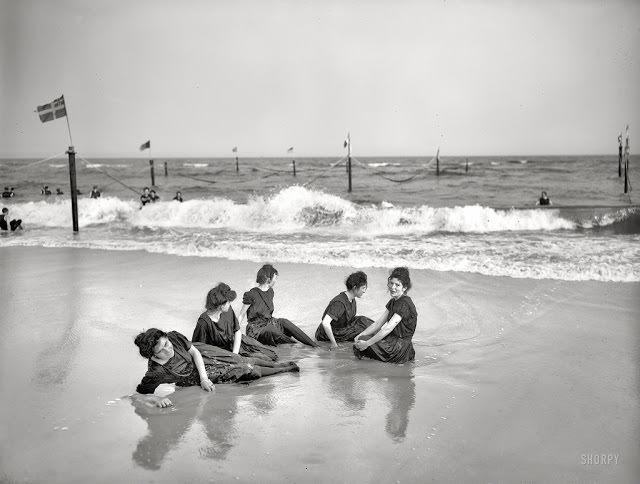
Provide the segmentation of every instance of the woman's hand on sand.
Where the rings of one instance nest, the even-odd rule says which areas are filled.
[[[200,384],[202,389],[208,392],[213,391],[215,387],[214,386],[210,379],[204,379],[206,380],[201,380]]]
[[[156,406],[161,408],[165,408],[171,406],[173,406],[173,404],[170,399],[165,397],[163,398],[161,398],[159,397],[156,402]]]
[[[354,345],[358,350],[362,351],[366,349],[369,345],[368,345],[367,341],[362,340],[358,340],[356,339],[354,343]]]

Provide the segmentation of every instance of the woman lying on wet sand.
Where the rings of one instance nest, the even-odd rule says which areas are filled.
[[[166,333],[156,328],[152,328],[136,336],[135,343],[139,349],[141,356],[148,359],[148,369],[137,389],[138,394],[134,398],[161,407],[171,406],[172,402],[167,398],[151,395],[159,385],[168,383],[180,386],[193,386],[200,385],[203,390],[212,392],[215,383],[229,383],[252,380],[266,376],[284,372],[297,372],[300,368],[293,362],[276,363],[243,357],[217,347],[197,342],[192,344],[186,337],[175,331]]]

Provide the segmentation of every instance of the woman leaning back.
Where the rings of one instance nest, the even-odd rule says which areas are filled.
[[[174,331],[166,333],[158,328],[151,328],[139,334],[135,339],[135,343],[139,350],[141,356],[148,359],[148,370],[136,389],[138,393],[132,398],[161,407],[173,405],[169,399],[152,394],[160,384],[175,384],[179,386],[199,386],[206,391],[212,391],[215,383],[230,383],[240,381],[252,380],[282,372],[299,371],[299,367],[293,362],[277,363],[243,357],[217,347],[197,342],[192,344],[182,333]]]
[[[359,271],[349,275],[345,282],[347,290],[340,293],[332,299],[323,314],[321,323],[318,327],[315,334],[316,340],[321,341],[330,341],[332,347],[337,347],[337,342],[353,341],[355,337],[373,323],[373,320],[364,316],[357,316],[357,307],[356,298],[362,297],[367,289],[367,277],[364,272]]]
[[[243,356],[271,361],[275,361],[279,358],[275,352],[253,338],[242,334],[239,322],[230,303],[236,299],[237,294],[226,283],[220,283],[208,292],[205,302],[205,311],[199,317],[192,338],[192,342],[199,342],[213,345]]]
[[[415,352],[412,342],[412,337],[415,331],[417,322],[417,312],[413,301],[406,293],[411,287],[409,271],[405,266],[393,269],[388,279],[388,287],[391,297],[386,306],[385,312],[373,324],[356,336],[354,346],[354,353],[358,358],[367,357],[385,362],[402,363],[415,360]]]

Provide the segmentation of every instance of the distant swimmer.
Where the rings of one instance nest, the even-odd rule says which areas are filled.
[[[8,208],[4,207],[0,216],[0,230],[5,231],[9,230],[14,231],[18,229],[18,228],[23,229],[22,224],[21,226],[22,221],[21,219],[13,220],[10,219],[9,210]]]
[[[183,202],[183,198],[181,192],[182,191],[177,191],[175,197],[174,195],[173,200],[181,202]]]
[[[160,198],[156,193],[155,190],[151,190],[149,194],[149,197],[152,203],[154,203],[161,199]]]
[[[143,206],[152,202],[148,186],[143,189],[143,193],[140,197],[140,200]]]
[[[60,188],[56,188],[56,195],[63,195],[64,193]]]
[[[41,189],[41,194],[47,196],[52,194],[52,193],[49,189],[49,187],[45,185]]]
[[[544,206],[547,205],[552,205],[552,203],[549,198],[546,191],[542,191],[541,196],[537,202],[536,201],[536,205]]]
[[[4,191],[2,193],[2,198],[10,198],[14,197],[14,189],[13,187],[9,188],[10,187],[4,187]]]
[[[90,193],[90,198],[100,198],[101,194],[102,193],[98,190],[98,186],[96,185],[94,185]]]

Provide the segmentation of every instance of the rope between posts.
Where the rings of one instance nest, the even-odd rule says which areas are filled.
[[[28,168],[36,165],[50,160],[56,158],[62,157],[62,156],[66,153],[62,152],[44,159],[33,162],[25,166],[27,167],[24,168]]]
[[[397,179],[391,178],[382,172],[378,171],[370,173],[379,176],[384,179],[396,183],[406,183],[420,177],[424,177],[425,175],[421,173],[417,173],[407,178],[401,179]],[[351,159],[366,169],[371,170],[371,167],[365,164],[354,158]]]
[[[138,195],[141,195],[141,193],[133,188],[129,186],[115,177],[111,175],[106,172],[105,171],[93,166],[88,166],[90,165],[89,161],[82,157],[77,157],[83,162],[84,162],[87,168],[94,169],[99,172],[108,177],[132,191]]]

